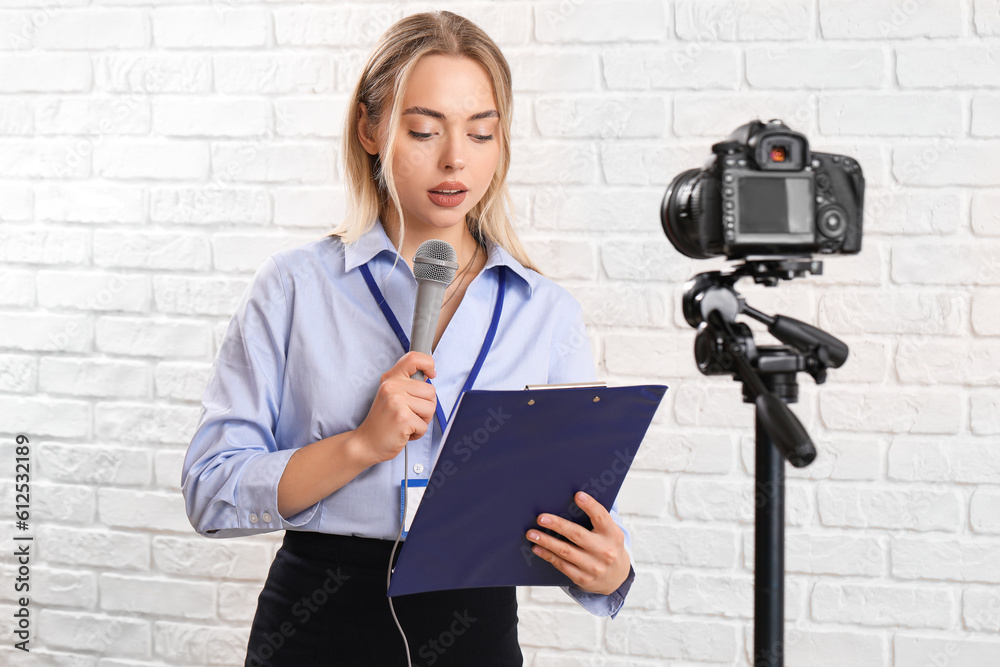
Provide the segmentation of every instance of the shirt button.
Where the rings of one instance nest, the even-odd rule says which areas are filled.
[[[250,523],[257,523],[258,519],[258,517],[256,513],[252,513],[249,515],[249,519]]]
[[[265,522],[270,522],[272,519],[271,515],[265,510],[261,515],[261,519]]]
[[[418,463],[413,466],[413,471],[417,474],[423,473],[424,467],[422,464]]]

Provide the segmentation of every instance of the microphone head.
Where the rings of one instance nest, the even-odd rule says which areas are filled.
[[[451,283],[458,268],[457,253],[449,243],[441,240],[431,239],[423,243],[419,246],[413,259],[414,265],[414,277],[418,280],[428,280],[442,283],[447,285]]]

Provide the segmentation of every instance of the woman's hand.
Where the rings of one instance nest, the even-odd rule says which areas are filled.
[[[551,514],[541,514],[538,518],[539,525],[552,530],[569,539],[572,544],[537,530],[529,530],[526,537],[535,544],[532,551],[565,574],[576,584],[586,591],[607,595],[618,589],[628,576],[630,569],[630,559],[624,547],[624,533],[604,507],[588,494],[580,492],[576,494],[576,503],[591,519],[593,530],[589,530],[575,523]]]
[[[408,441],[419,439],[424,435],[435,413],[436,403],[436,391],[433,385],[410,377],[420,369],[428,379],[436,376],[433,358],[426,353],[411,351],[401,357],[392,368],[381,376],[378,390],[366,418],[355,431],[365,451],[364,455],[371,465],[393,459],[403,448]]]

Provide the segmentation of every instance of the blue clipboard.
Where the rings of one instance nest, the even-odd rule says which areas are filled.
[[[594,386],[516,390],[469,390],[462,394],[447,428],[424,495],[402,547],[386,594],[391,597],[435,590],[500,586],[569,586],[573,581],[533,553],[525,532],[538,527],[536,517],[546,511],[591,528],[588,516],[573,502],[576,491],[586,491],[609,510],[667,388],[664,384],[617,387]]]

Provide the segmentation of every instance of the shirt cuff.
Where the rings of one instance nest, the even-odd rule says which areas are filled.
[[[277,494],[278,484],[290,457],[295,453],[296,449],[287,449],[274,452],[263,452],[254,456],[247,461],[236,485],[236,525],[242,534],[264,533],[289,528],[299,528],[313,519],[320,505],[320,501],[286,519],[280,515],[277,509]]]
[[[593,593],[584,590],[575,584],[561,588],[577,601],[582,607],[595,616],[609,616],[614,619],[622,607],[635,577],[634,570],[630,563],[630,570],[626,579],[617,590],[608,595]]]

